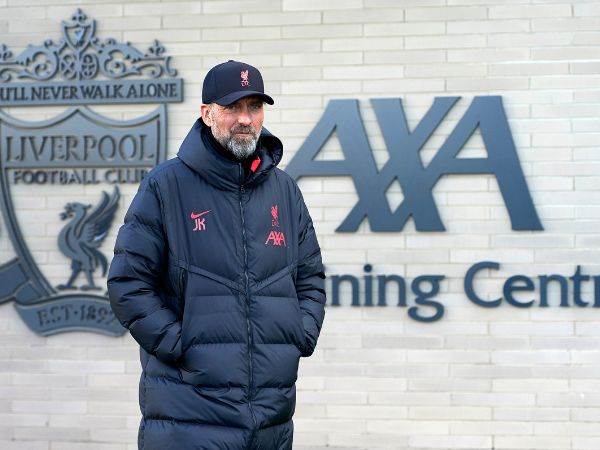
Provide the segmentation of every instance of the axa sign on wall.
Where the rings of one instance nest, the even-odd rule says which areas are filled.
[[[128,43],[120,43],[111,38],[104,39],[96,36],[96,23],[78,9],[68,21],[61,21],[59,40],[47,39],[40,45],[30,45],[17,56],[4,45],[0,44],[0,106],[69,105],[68,109],[54,118],[38,122],[25,122],[0,111],[0,204],[6,229],[10,235],[16,256],[0,267],[0,303],[13,300],[17,311],[30,328],[41,334],[77,329],[118,335],[125,332],[112,313],[104,288],[95,283],[95,277],[106,274],[108,260],[99,248],[112,226],[116,211],[121,207],[119,185],[126,183],[138,183],[145,174],[166,157],[167,102],[182,102],[182,79],[178,78],[162,45],[156,40],[144,53]],[[59,285],[52,286],[35,262],[19,225],[11,190],[27,188],[34,194],[43,186],[55,186],[68,194],[72,185],[106,185],[108,189],[102,192],[95,204],[85,204],[74,199],[66,204],[60,217],[64,222],[55,243],[71,263],[64,268],[65,278]],[[132,120],[114,120],[94,112],[87,104],[155,103],[159,106],[150,113]]]
[[[500,96],[475,97],[462,118],[428,165],[424,167],[419,154],[420,150],[460,97],[438,97],[414,131],[410,133],[400,99],[375,99],[371,101],[389,153],[389,158],[384,167],[378,172],[360,116],[357,100],[334,100],[329,103],[321,119],[285,170],[296,178],[307,176],[351,176],[360,199],[336,231],[355,231],[367,215],[373,232],[402,230],[411,215],[418,231],[445,231],[431,191],[442,175],[486,173],[495,175],[509,213],[514,230],[541,230],[542,226],[532,201],[517,155]],[[488,153],[487,158],[456,158],[459,152],[477,128],[479,128]],[[313,160],[335,130],[338,136],[344,156],[342,161]],[[405,198],[395,211],[391,211],[386,198],[386,191],[396,178],[399,182]]]
[[[414,130],[410,131],[400,99],[371,99],[372,105],[390,157],[381,170],[377,168],[360,115],[358,100],[331,100],[323,115],[285,170],[297,179],[304,176],[351,176],[358,195],[358,201],[335,231],[342,232],[355,232],[363,220],[368,218],[372,232],[400,232],[411,216],[418,231],[445,231],[432,191],[441,176],[456,174],[492,174],[496,179],[510,218],[513,230],[541,231],[543,228],[532,200],[517,154],[501,99],[497,96],[479,96],[474,98],[461,119],[426,167],[418,153],[460,97],[438,97]],[[538,300],[522,300],[516,292],[534,292],[536,287],[531,277],[517,274],[506,279],[499,297],[488,301],[477,291],[476,278],[482,271],[500,270],[500,264],[493,261],[475,262],[466,272],[463,284],[466,297],[480,307],[495,308],[503,303],[520,308],[549,307],[549,285],[556,284],[560,291],[560,306],[600,307],[600,276],[584,275],[579,265],[570,277],[555,274],[538,276],[539,288]],[[364,300],[359,300],[359,277],[352,275],[331,275],[332,306],[340,306],[340,284],[347,283],[351,286],[351,306],[388,306],[386,290],[391,282],[398,288],[397,306],[406,307],[409,318],[424,322],[436,321],[444,315],[444,305],[435,299],[445,276],[441,274],[416,276],[409,285],[403,276],[395,275],[373,275],[373,265],[366,263],[363,268]],[[476,130],[480,131],[488,156],[477,158],[459,158],[458,154]],[[318,160],[314,159],[335,131],[343,153],[342,160]],[[392,212],[385,194],[396,179],[400,185],[404,196],[401,204]],[[582,284],[592,281],[595,293],[593,303],[582,298]],[[414,305],[408,306],[408,289],[414,296]],[[373,298],[375,285],[378,292],[377,300]],[[569,300],[570,283],[572,296]]]

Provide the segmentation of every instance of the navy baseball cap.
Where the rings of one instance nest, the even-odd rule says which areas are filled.
[[[203,80],[202,100],[203,104],[216,103],[223,106],[231,104],[244,97],[251,96],[259,96],[262,100],[271,105],[275,103],[272,98],[264,93],[264,86],[262,77],[258,69],[246,63],[230,60],[229,61],[219,64],[210,69]]]

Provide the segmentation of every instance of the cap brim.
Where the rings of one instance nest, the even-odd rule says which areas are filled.
[[[271,105],[275,104],[274,103],[273,99],[269,96],[261,92],[255,91],[249,91],[245,90],[231,93],[218,99],[214,100],[214,102],[222,106],[230,105],[231,104],[242,98],[252,96],[257,96],[261,98],[265,102]]]

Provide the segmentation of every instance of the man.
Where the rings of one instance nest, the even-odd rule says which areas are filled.
[[[272,98],[265,94],[260,72],[250,65],[231,60],[212,68],[204,78],[201,114],[183,142],[176,157],[156,166],[143,180],[120,228],[108,277],[109,296],[114,313],[140,345],[142,369],[139,394],[142,416],[138,440],[139,449],[291,449],[299,357],[313,354],[324,318],[324,275],[319,245],[308,211],[295,181],[277,167],[283,152],[281,141],[262,127],[264,115],[263,102],[273,104]]]

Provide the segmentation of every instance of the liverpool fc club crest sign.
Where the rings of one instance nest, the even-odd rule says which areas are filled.
[[[96,37],[96,23],[78,9],[69,21],[62,21],[59,42],[48,39],[41,45],[30,45],[16,57],[5,45],[0,44],[0,107],[66,105],[66,109],[54,117],[30,122],[0,109],[0,205],[4,221],[1,233],[10,238],[15,255],[0,265],[0,303],[12,301],[20,316],[31,329],[44,335],[70,330],[86,330],[118,335],[125,331],[113,315],[106,294],[104,281],[109,263],[103,244],[115,225],[115,218],[124,206],[121,200],[123,191],[131,192],[151,168],[166,158],[167,103],[182,101],[182,80],[178,78],[164,47],[156,40],[145,53],[129,44]],[[100,114],[88,106],[99,104],[157,104],[156,109],[126,120],[120,120]],[[48,274],[39,267],[48,268]]]

